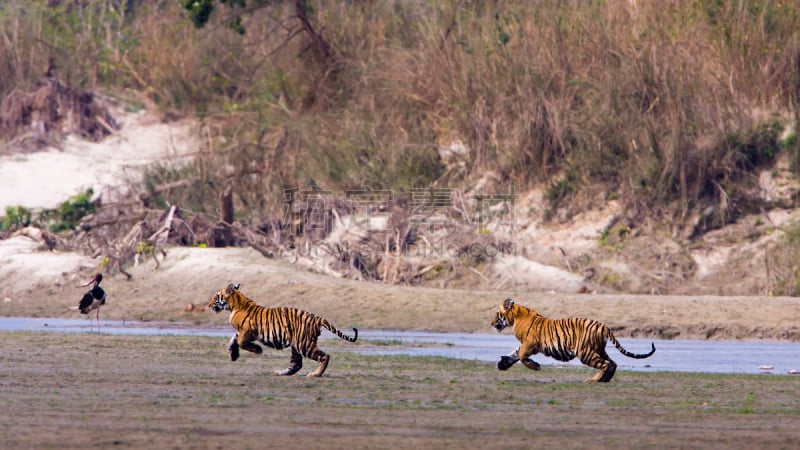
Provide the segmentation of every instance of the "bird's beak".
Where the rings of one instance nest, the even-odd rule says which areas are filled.
[[[92,279],[83,285],[81,286],[85,287],[95,282],[97,278],[96,274]]]

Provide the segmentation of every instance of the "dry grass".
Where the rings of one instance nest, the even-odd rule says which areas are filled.
[[[757,170],[768,166],[779,152],[788,152],[796,170],[800,156],[796,135],[800,83],[800,7],[794,2],[773,1],[569,2],[428,2],[257,2],[241,15],[244,35],[227,26],[238,12],[220,3],[205,28],[196,28],[178,2],[27,2],[11,0],[0,8],[0,93],[32,89],[52,58],[59,78],[82,88],[142,92],[166,111],[199,115],[204,121],[201,155],[192,166],[150,171],[146,181],[149,187],[187,178],[185,187],[152,194],[157,200],[201,212],[214,212],[218,194],[231,185],[242,221],[258,221],[281,214],[283,189],[314,184],[336,191],[367,185],[402,192],[421,186],[472,187],[480,177],[490,181],[486,188],[504,192],[513,183],[519,192],[530,186],[546,186],[551,217],[565,218],[608,199],[620,199],[632,225],[653,217],[669,226],[703,232],[757,211],[761,204],[753,196]],[[439,152],[457,142],[469,150],[454,164],[440,160]],[[310,6],[304,24],[297,9],[300,4]]]
[[[499,180],[524,185],[562,179],[575,186],[566,197],[589,190],[598,183],[633,208],[678,212],[678,221],[699,206],[717,204],[720,223],[737,214],[736,193],[752,181],[748,173],[774,156],[777,134],[793,120],[800,88],[796,67],[800,58],[800,9],[792,2],[753,1],[734,3],[707,1],[593,3],[544,1],[533,7],[523,1],[492,4],[453,1],[428,4],[375,2],[355,7],[345,2],[311,4],[309,20],[330,51],[324,54],[314,51],[292,5],[272,5],[251,10],[241,18],[247,32],[242,36],[227,26],[232,11],[220,4],[206,27],[197,30],[175,2],[133,3],[117,10],[109,1],[95,0],[80,8],[68,1],[51,8],[40,2],[20,16],[21,2],[9,2],[0,12],[3,31],[0,92],[32,86],[52,56],[65,80],[87,87],[136,88],[166,108],[196,111],[209,118],[210,143],[208,167],[230,166],[225,174],[197,172],[217,184],[234,183],[254,215],[274,210],[282,187],[306,184],[310,178],[331,189],[363,185],[402,188],[444,180],[461,184],[492,170]],[[437,161],[437,146],[461,140],[469,149],[465,170],[445,173]],[[759,131],[777,124],[778,128],[759,140]],[[553,207],[559,207],[565,196],[555,196]]]

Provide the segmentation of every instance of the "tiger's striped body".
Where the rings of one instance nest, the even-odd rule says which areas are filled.
[[[292,352],[289,368],[275,372],[279,375],[293,375],[301,369],[303,357],[317,361],[320,365],[308,376],[321,376],[327,368],[330,356],[319,349],[317,343],[322,328],[326,328],[340,338],[355,343],[359,332],[354,328],[354,337],[348,337],[332,325],[328,320],[305,311],[289,307],[269,308],[258,305],[240,292],[238,285],[229,284],[226,288],[217,292],[207,306],[218,313],[225,309],[231,311],[230,322],[236,331],[228,344],[228,352],[232,361],[239,358],[239,348],[258,354],[262,353],[262,349],[256,342],[278,350],[290,347]]]
[[[517,304],[511,299],[506,299],[499,309],[490,325],[499,332],[509,326],[513,328],[513,333],[520,343],[520,347],[508,356],[503,356],[497,364],[498,370],[506,370],[518,362],[533,370],[540,370],[540,365],[529,357],[535,354],[540,353],[560,361],[570,361],[576,357],[584,364],[599,369],[597,373],[585,381],[608,382],[613,378],[617,365],[608,355],[605,349],[607,340],[611,342],[623,355],[638,359],[647,358],[655,352],[654,344],[648,354],[634,354],[624,349],[607,326],[595,320],[580,318],[549,319],[540,315],[532,309]]]

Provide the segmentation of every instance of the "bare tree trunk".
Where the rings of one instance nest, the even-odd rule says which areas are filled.
[[[219,195],[220,215],[220,219],[214,227],[213,234],[213,245],[216,247],[226,247],[234,244],[232,225],[234,220],[234,208],[232,190],[232,186],[227,186],[225,190]]]
[[[232,224],[234,220],[234,208],[232,190],[232,186],[227,186],[225,190],[220,194],[220,216],[221,221],[228,224]]]
[[[314,44],[314,48],[316,48],[323,57],[327,59],[331,56],[331,45],[323,38],[321,34],[314,29],[308,18],[308,14],[309,0],[295,0],[295,6],[296,14],[301,23],[303,28],[311,38]]]

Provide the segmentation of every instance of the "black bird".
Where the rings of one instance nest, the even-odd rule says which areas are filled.
[[[79,305],[80,312],[83,314],[88,314],[96,308],[97,312],[98,331],[100,327],[99,316],[99,309],[101,305],[105,304],[106,299],[106,295],[103,289],[99,285],[102,279],[102,274],[97,273],[90,281],[82,286],[87,286],[94,283],[94,286],[83,295]]]

